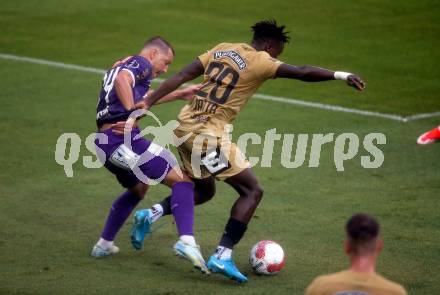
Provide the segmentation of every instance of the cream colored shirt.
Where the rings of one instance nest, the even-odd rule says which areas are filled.
[[[305,294],[308,295],[405,295],[407,294],[404,288],[400,285],[384,278],[376,273],[366,273],[354,272],[348,270],[332,274],[317,277],[307,288]]]
[[[178,117],[180,124],[179,129],[199,133],[206,133],[216,136],[222,136],[224,125],[232,122],[251,97],[261,85],[266,80],[273,78],[281,62],[270,57],[268,53],[264,51],[257,51],[252,47],[243,43],[221,43],[198,57],[205,69],[204,76],[203,87],[189,104],[183,107]]]

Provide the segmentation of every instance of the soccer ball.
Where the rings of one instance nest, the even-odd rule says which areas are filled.
[[[249,261],[251,265],[255,272],[259,274],[270,275],[274,275],[278,273],[283,268],[285,263],[284,252],[281,246],[275,242],[270,240],[263,240],[254,245],[251,250]]]

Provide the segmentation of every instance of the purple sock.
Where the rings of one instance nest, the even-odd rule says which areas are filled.
[[[194,187],[193,183],[187,182],[179,182],[172,185],[171,208],[172,212],[174,216],[179,236],[184,235],[189,235],[193,236],[194,214]]]
[[[108,216],[106,222],[104,229],[101,235],[102,238],[109,241],[113,241],[116,235],[122,226],[133,210],[137,205],[140,201],[140,199],[129,191],[126,191],[119,197],[113,203]]]

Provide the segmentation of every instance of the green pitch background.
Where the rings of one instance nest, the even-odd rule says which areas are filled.
[[[94,130],[95,107],[101,79],[100,75],[0,59],[1,108],[0,113],[0,294],[300,294],[315,276],[345,268],[348,262],[341,251],[344,221],[353,213],[363,211],[376,215],[381,223],[386,246],[378,266],[378,272],[404,285],[411,294],[436,294],[440,286],[440,179],[439,144],[422,147],[414,143],[419,134],[439,124],[440,117],[406,123],[256,100],[251,101],[235,123],[234,138],[245,132],[255,132],[263,136],[266,130],[277,127],[278,133],[357,133],[361,138],[372,131],[387,135],[387,144],[381,147],[385,156],[384,165],[378,169],[362,169],[359,156],[369,155],[361,148],[357,157],[345,163],[345,172],[337,172],[333,162],[333,144],[324,145],[319,168],[307,168],[307,162],[299,169],[286,169],[279,164],[281,144],[277,143],[272,168],[255,167],[255,172],[265,190],[265,196],[245,237],[235,250],[236,264],[251,278],[247,285],[237,285],[220,276],[204,277],[192,270],[189,264],[174,257],[170,249],[176,238],[174,226],[169,218],[138,253],[131,249],[128,232],[131,221],[123,229],[117,241],[122,253],[108,259],[94,260],[88,255],[99,234],[112,201],[123,190],[105,169],[85,169],[80,160],[74,167],[74,178],[68,178],[54,159],[55,142],[63,132],[77,132],[83,140]],[[144,40],[153,35],[163,35],[174,44],[177,55],[170,72],[174,72],[205,50],[220,42],[247,42],[250,38],[249,26],[258,20],[272,17],[289,27],[293,40],[280,59],[298,65],[309,64],[359,73],[368,82],[365,93],[357,93],[339,81],[315,84],[284,80],[270,81],[261,89],[262,93],[402,115],[439,111],[440,14],[437,1],[322,1],[179,1],[0,1],[0,52],[101,68],[109,67],[114,60],[137,52]],[[218,193],[214,200],[196,210],[196,233],[204,254],[208,256],[217,244],[236,194],[223,183],[218,183]],[[247,262],[249,249],[260,239],[274,239],[283,246],[287,255],[286,267],[277,277],[260,277],[253,274]],[[153,108],[163,121],[174,119],[182,103],[178,102]],[[167,188],[153,187],[142,205],[147,206],[167,195]],[[261,147],[250,146],[247,153],[253,157],[261,152]],[[83,143],[81,156],[89,154]]]

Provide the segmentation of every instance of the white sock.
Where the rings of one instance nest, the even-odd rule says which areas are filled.
[[[97,245],[101,247],[102,249],[106,250],[113,246],[113,241],[108,241],[102,238],[101,237],[97,243]]]
[[[156,204],[150,209],[151,215],[149,218],[149,222],[152,223],[156,222],[161,216],[162,218],[163,212],[163,208],[160,204]]]
[[[192,246],[196,246],[196,242],[194,236],[186,235],[182,235],[181,237],[180,235],[180,240],[187,244],[191,245]]]
[[[216,250],[214,254],[218,259],[230,259],[232,256],[232,249],[224,247],[219,245]]]

